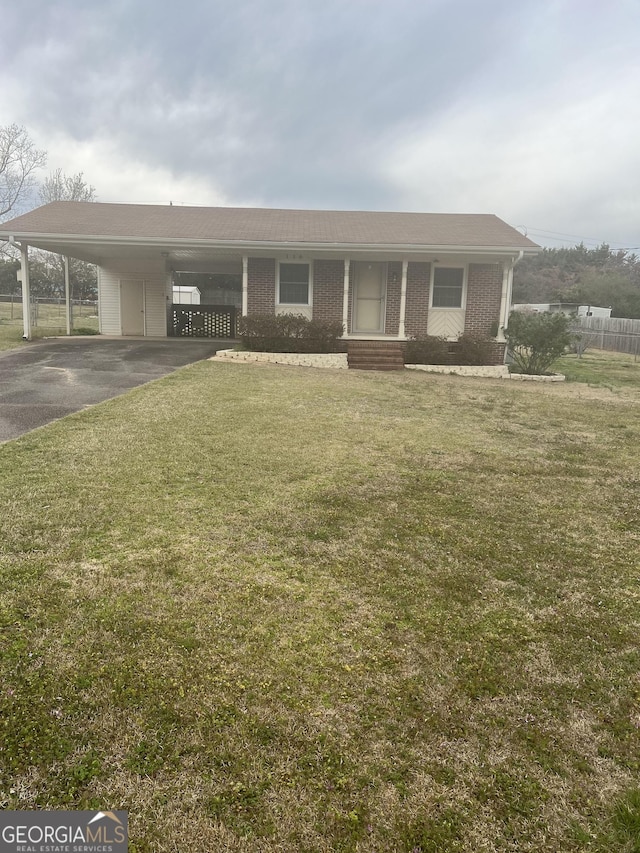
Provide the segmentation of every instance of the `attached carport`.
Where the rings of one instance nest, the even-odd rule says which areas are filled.
[[[65,287],[67,306],[67,334],[71,333],[68,258],[74,258],[97,265],[100,331],[103,335],[157,337],[165,337],[169,334],[190,335],[194,337],[218,336],[235,337],[235,314],[246,314],[247,270],[247,254],[233,241],[211,239],[202,229],[203,210],[195,208],[144,206],[74,202],[52,202],[0,226],[0,238],[12,243],[20,252],[23,305],[30,304],[29,248],[35,248],[61,255],[66,261]],[[216,306],[198,306],[192,310],[182,307],[179,323],[173,316],[173,278],[178,273],[203,273],[224,276],[234,276],[243,282],[237,305],[219,306],[218,316],[210,310]],[[30,311],[24,311],[24,339],[31,339]]]
[[[164,340],[115,340],[77,337],[38,341],[19,349],[0,353],[0,442],[11,440],[37,427],[118,395],[193,362],[213,356],[221,343],[211,340],[168,339]]]

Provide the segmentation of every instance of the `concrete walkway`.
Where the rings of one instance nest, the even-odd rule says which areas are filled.
[[[19,348],[0,353],[0,442],[11,440],[35,428],[104,400],[114,397],[142,384],[167,374],[184,365],[213,356],[217,350],[230,346],[228,341],[181,339],[106,339],[96,336],[88,338],[58,338],[25,344]]]

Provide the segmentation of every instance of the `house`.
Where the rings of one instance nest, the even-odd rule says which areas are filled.
[[[21,247],[23,290],[29,291],[28,254],[29,245],[97,264],[100,332],[109,335],[164,337],[171,334],[228,337],[235,336],[235,316],[292,312],[316,319],[341,321],[346,344],[363,340],[381,346],[428,334],[454,340],[463,334],[494,336],[493,363],[501,363],[504,356],[504,332],[510,309],[513,267],[523,255],[537,252],[540,247],[494,215],[187,207],[79,202],[53,202],[0,225],[0,237]],[[178,320],[173,308],[172,285],[177,277],[206,274],[236,295],[219,306],[183,306]],[[25,319],[25,337],[31,335]]]

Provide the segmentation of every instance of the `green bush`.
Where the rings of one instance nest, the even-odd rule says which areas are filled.
[[[455,359],[454,363],[460,365],[480,366],[487,365],[492,363],[493,349],[493,341],[487,338],[474,336],[469,334],[463,334],[458,340],[455,345],[453,354]]]
[[[414,364],[446,365],[451,363],[450,345],[445,338],[427,335],[422,337],[413,339],[408,341],[406,347],[405,363]]]
[[[312,320],[298,314],[282,314],[278,315],[257,315],[240,318],[238,322],[238,335],[245,349],[259,352],[318,353],[336,352],[338,346],[338,339],[343,335],[343,327],[340,322]]]
[[[453,342],[448,341],[444,338],[429,335],[411,340],[407,342],[405,362],[411,364],[450,365],[486,365],[492,362],[492,343],[490,339],[467,334],[463,334],[457,341]]]
[[[548,372],[551,366],[565,351],[570,344],[574,336],[570,329],[571,318],[561,313],[535,313],[511,312],[508,327],[505,331],[509,355],[518,371],[525,374],[535,374],[542,375]]]

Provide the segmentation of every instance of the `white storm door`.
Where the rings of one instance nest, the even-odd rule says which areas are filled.
[[[144,299],[144,282],[140,280],[121,280],[120,287],[121,331],[122,336],[144,336],[145,332]]]
[[[359,263],[356,270],[353,332],[358,333],[384,333],[386,293],[386,265],[381,263]]]

